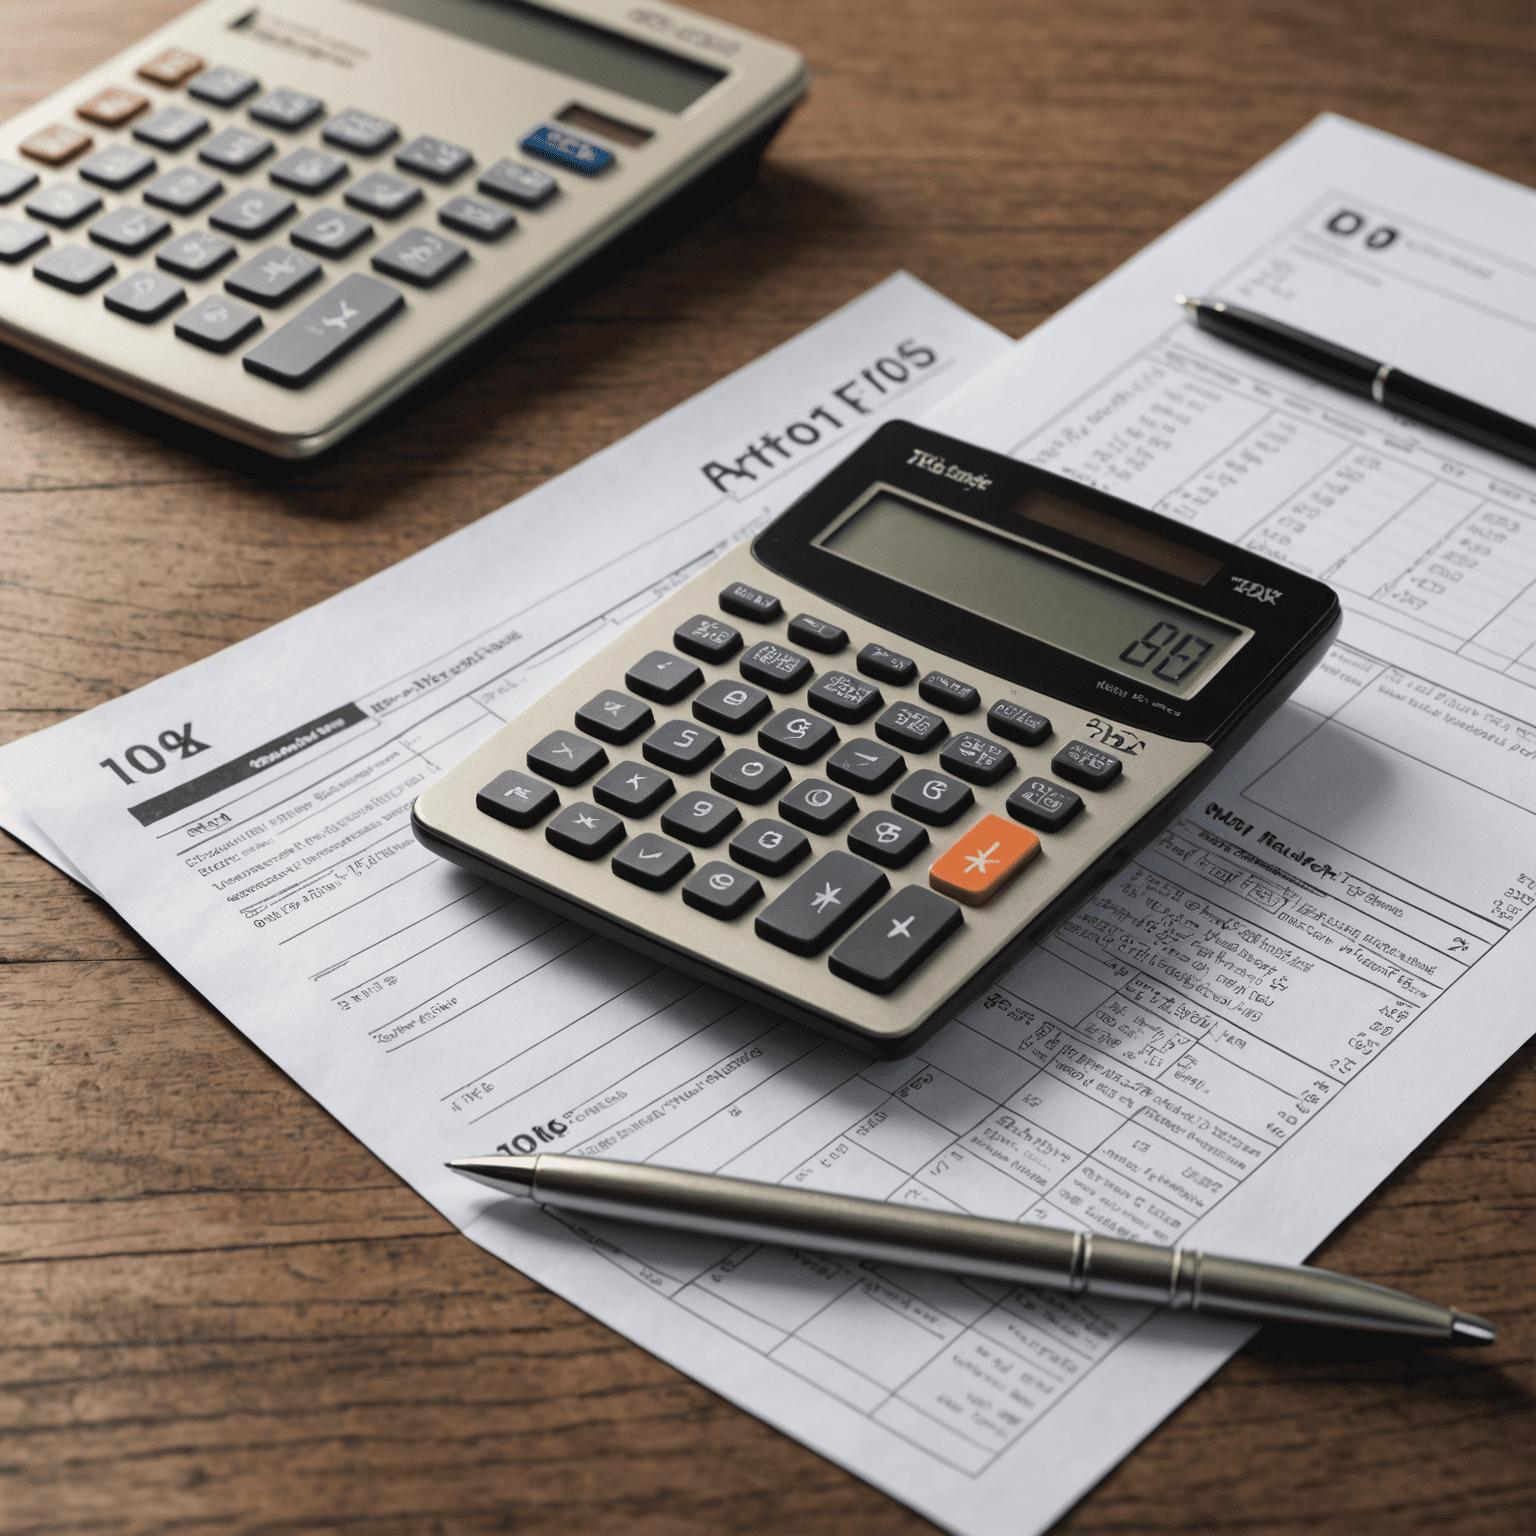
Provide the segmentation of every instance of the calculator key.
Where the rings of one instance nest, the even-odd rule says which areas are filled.
[[[997,783],[1016,767],[1015,755],[1007,748],[975,733],[964,732],[952,737],[939,758],[940,767],[967,779],[972,783],[989,786]]]
[[[879,644],[871,643],[863,648],[857,655],[857,669],[863,674],[894,685],[909,685],[916,676],[916,663],[912,659],[890,651]]]
[[[455,196],[441,207],[438,215],[440,222],[449,228],[486,240],[499,239],[516,226],[517,217],[508,210],[467,195]]]
[[[929,833],[924,825],[893,812],[877,811],[866,815],[850,829],[847,838],[850,849],[857,854],[889,867],[902,867],[929,845]]]
[[[204,115],[179,106],[167,106],[135,125],[132,131],[136,139],[167,151],[179,150],[206,131],[210,122]]]
[[[779,801],[778,810],[785,819],[804,829],[825,835],[830,834],[859,808],[849,790],[833,786],[817,778],[800,782]]]
[[[935,890],[969,906],[982,906],[1002,891],[1040,852],[1040,840],[1033,832],[995,815],[986,815],[958,839],[929,867],[929,883]]]
[[[845,931],[890,888],[885,872],[840,849],[824,855],[759,914],[754,925],[759,937],[799,955],[815,955]]]
[[[476,806],[482,812],[517,828],[528,828],[542,820],[559,806],[558,794],[551,786],[514,770],[507,770],[500,774],[476,794]]]
[[[89,237],[97,243],[124,254],[137,254],[163,237],[170,229],[169,221],[154,211],[122,204],[91,225],[88,231]]]
[[[746,684],[727,680],[720,680],[708,686],[692,703],[692,713],[701,721],[722,730],[740,732],[750,728],[770,710],[771,702],[767,694]]]
[[[37,184],[39,178],[36,173],[29,168],[6,161],[0,161],[0,204],[8,203],[25,191],[29,190]]]
[[[363,177],[347,189],[344,199],[351,205],[376,216],[392,218],[405,211],[422,198],[421,188],[414,183],[384,171],[374,171]]]
[[[112,190],[122,190],[155,169],[156,161],[145,152],[127,144],[110,146],[87,157],[77,169],[82,178]]]
[[[616,159],[612,153],[593,142],[562,128],[545,123],[522,139],[518,147],[528,153],[548,159],[565,168],[587,176],[594,176],[611,166]]]
[[[1041,777],[1030,777],[1009,796],[1005,807],[1013,818],[1039,830],[1057,831],[1066,825],[1082,810],[1083,801],[1076,793]]]
[[[204,68],[204,60],[181,48],[170,47],[138,68],[137,73],[140,77],[162,86],[175,87]]]
[[[413,227],[395,238],[372,257],[372,264],[375,269],[420,287],[433,287],[462,263],[469,256],[466,247],[420,227]]]
[[[922,678],[918,685],[920,696],[929,703],[961,713],[967,713],[977,708],[980,701],[979,691],[972,685],[962,682],[941,672],[931,671]]]
[[[271,167],[269,174],[272,181],[278,185],[315,196],[327,188],[348,171],[347,163],[339,156],[323,150],[301,149],[284,157]]]
[[[288,387],[302,387],[389,321],[405,307],[400,291],[360,273],[348,276],[319,299],[310,304],[241,359],[246,370]]]
[[[267,234],[296,210],[293,200],[284,194],[256,189],[248,189],[227,200],[209,215],[209,223],[223,231],[248,238],[259,238]]]
[[[149,323],[159,319],[186,300],[182,285],[159,273],[141,272],[125,278],[107,290],[103,297],[106,307],[112,311],[143,323]]]
[[[93,140],[91,136],[68,124],[56,123],[34,133],[19,143],[17,147],[22,154],[52,166],[61,165],[92,146]]]
[[[1119,777],[1123,767],[1121,759],[1080,740],[1072,740],[1052,758],[1051,767],[1061,777],[1081,786],[1096,790],[1105,789]]]
[[[212,274],[235,254],[236,248],[233,243],[220,236],[203,231],[191,231],[179,237],[157,253],[156,264],[166,270],[190,279],[200,279]]]
[[[611,860],[611,869],[618,877],[649,890],[666,890],[694,866],[694,858],[688,850],[654,833],[644,833],[631,840]]]
[[[467,149],[430,135],[421,135],[403,147],[395,156],[395,165],[439,181],[448,181],[460,174],[473,160],[473,154]]]
[[[945,739],[949,732],[948,724],[942,717],[917,705],[897,703],[884,712],[875,723],[876,735],[893,745],[917,751],[927,751]]]
[[[302,128],[323,112],[323,102],[317,98],[290,88],[278,88],[262,96],[250,108],[251,117],[261,123],[291,131]]]
[[[572,785],[582,783],[598,770],[608,764],[608,756],[602,747],[583,737],[564,730],[555,730],[527,751],[528,766],[559,784]]]
[[[188,88],[188,94],[195,98],[223,108],[233,107],[257,89],[259,83],[254,76],[228,66],[217,66],[203,72]]]
[[[889,994],[904,982],[964,924],[961,908],[920,886],[909,886],[896,893],[854,931],[829,955],[828,965],[833,974],[877,995]]]
[[[682,897],[685,904],[719,919],[728,920],[738,917],[751,908],[763,895],[761,883],[754,877],[719,861],[713,861],[699,869],[682,888]]]
[[[366,154],[377,153],[393,142],[398,136],[397,124],[381,117],[355,109],[347,109],[331,120],[322,131],[322,138],[335,146]]]
[[[675,786],[670,777],[653,767],[627,760],[615,766],[593,785],[593,797],[599,804],[622,814],[641,816],[650,814],[675,793]]]
[[[239,127],[226,127],[199,149],[199,160],[233,173],[242,173],[248,171],[273,151],[276,145],[267,136]]]
[[[689,843],[699,846],[712,846],[741,823],[741,812],[731,800],[720,794],[691,791],[675,801],[662,816],[660,823],[664,831]]]
[[[299,247],[319,254],[340,257],[348,254],[374,233],[370,223],[354,214],[322,208],[312,212],[290,230],[290,240]]]
[[[81,117],[108,127],[119,127],[149,106],[149,99],[140,93],[109,86],[79,105],[76,110]]]
[[[866,738],[856,738],[841,747],[829,757],[825,766],[829,778],[849,788],[867,793],[878,793],[907,769],[903,756],[889,747]]]
[[[10,264],[19,262],[48,244],[50,237],[48,231],[41,226],[28,221],[9,216],[0,216],[0,260]]]
[[[836,625],[807,614],[801,614],[790,621],[787,632],[789,640],[818,652],[830,654],[846,648],[848,641],[847,631]]]
[[[223,190],[223,183],[211,174],[193,167],[169,169],[144,188],[143,195],[146,202],[183,214],[190,213]]]
[[[809,658],[769,641],[762,641],[749,648],[742,656],[738,664],[741,675],[749,681],[780,692],[789,692],[808,683],[814,673]]]
[[[608,852],[625,836],[626,827],[619,817],[592,804],[577,802],[559,812],[545,827],[545,837],[550,844],[564,852],[585,860],[593,860]]]
[[[646,738],[641,750],[646,759],[670,771],[685,774],[699,771],[722,752],[724,746],[719,736],[712,732],[682,721],[670,721]]]
[[[810,852],[811,844],[803,833],[779,821],[771,819],[762,819],[752,823],[737,833],[729,845],[728,851],[732,859],[750,869],[773,876],[782,875],[799,863]]]
[[[711,771],[710,782],[716,790],[750,804],[759,804],[780,792],[789,781],[789,769],[774,757],[746,749],[738,749],[727,756]]]
[[[100,211],[103,205],[100,197],[91,189],[71,183],[61,182],[47,186],[30,197],[24,206],[26,212],[36,218],[60,227],[69,227],[84,218]]]
[[[812,714],[797,710],[784,710],[766,723],[758,732],[758,742],[766,750],[797,764],[809,763],[825,754],[838,740],[838,733],[831,723]]]
[[[733,615],[766,623],[778,618],[782,612],[782,605],[777,597],[753,588],[743,583],[734,583],[719,593],[718,602],[722,610]]]
[[[543,171],[521,165],[509,159],[502,159],[493,165],[478,178],[477,188],[480,192],[499,197],[525,208],[537,208],[552,197],[559,188],[555,179]]]
[[[664,704],[673,704],[699,687],[703,681],[703,673],[697,665],[673,654],[658,650],[649,653],[629,669],[625,677],[626,683],[638,694]]]
[[[1008,701],[997,701],[987,714],[987,726],[1001,737],[1028,746],[1037,746],[1046,740],[1052,732],[1052,725],[1048,718],[1024,706]]]
[[[268,307],[278,306],[286,302],[319,277],[321,266],[312,256],[285,247],[273,246],[251,258],[231,273],[225,281],[225,288],[238,297]]]
[[[948,825],[974,805],[974,795],[970,787],[958,779],[923,769],[910,774],[892,793],[892,803],[895,808],[920,820],[937,825]]]
[[[878,686],[841,671],[831,671],[821,675],[807,692],[808,703],[835,719],[848,723],[859,723],[885,702]]]
[[[604,690],[576,711],[575,721],[578,728],[605,741],[621,744],[628,742],[641,732],[654,724],[654,716],[650,707],[641,701],[616,690]]]
[[[674,642],[679,649],[697,658],[714,662],[723,662],[736,653],[743,643],[740,631],[707,615],[697,614],[674,630]]]
[[[200,302],[176,322],[175,333],[180,339],[218,353],[228,352],[258,330],[263,323],[260,315],[253,309],[232,299],[211,295]]]
[[[77,294],[86,292],[117,272],[115,264],[105,253],[82,246],[68,244],[46,252],[34,263],[33,272],[35,277],[51,285]]]

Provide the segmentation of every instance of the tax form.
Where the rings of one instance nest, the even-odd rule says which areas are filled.
[[[559,560],[532,535],[561,493],[556,481],[489,545],[466,546],[466,568],[530,536],[528,588],[551,593],[513,640],[461,611],[411,642],[420,660],[393,669],[351,651],[408,588],[376,577],[335,617],[302,616],[195,668],[0,753],[0,775],[46,836],[259,1045],[475,1240],[720,1392],[965,1536],[1042,1531],[1242,1343],[1246,1326],[788,1251],[553,1217],[494,1197],[442,1171],[443,1158],[502,1148],[597,1153],[1288,1261],[1300,1260],[1526,1035],[1515,987],[1529,966],[1536,858],[1528,763],[1536,701],[1522,676],[1467,653],[1505,609],[1479,590],[1455,642],[1401,605],[1341,585],[1351,617],[1325,668],[1185,817],[914,1058],[882,1064],[683,978],[416,853],[402,818],[415,784],[463,751],[643,598],[639,583],[557,591]],[[1421,325],[1430,285],[1361,264],[1420,246],[1472,262],[1437,230],[1448,219],[1503,274],[1536,233],[1533,195],[1354,126],[1326,120],[935,407],[934,425],[1101,483],[1227,535],[1301,558],[1297,524],[1383,570],[1395,549],[1403,590],[1426,598],[1462,521],[1508,534],[1481,568],[1506,581],[1535,513],[1510,530],[1487,521],[1536,491],[1536,477],[1226,352],[1182,323],[1171,293],[1270,278],[1322,330],[1317,292],[1385,294],[1393,333]],[[777,487],[739,479],[773,457],[755,403],[680,459],[725,497],[688,534],[644,557],[651,592],[786,502]],[[949,358],[934,329],[908,322],[863,332],[824,377],[859,380],[904,339]],[[620,447],[577,472],[632,506],[644,477]],[[1456,388],[1442,369],[1358,332],[1338,338]],[[794,421],[842,398],[797,376]],[[205,774],[249,769],[194,801],[177,794]],[[911,371],[902,414],[930,407]],[[1341,208],[1362,220],[1352,236],[1325,228]],[[253,697],[270,729],[236,730]],[[322,644],[335,691],[313,681]]]

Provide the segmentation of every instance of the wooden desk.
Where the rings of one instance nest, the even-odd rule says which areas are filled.
[[[63,397],[15,355],[0,356],[0,704],[6,739],[40,728],[208,654],[365,577],[582,459],[904,266],[1014,335],[1033,326],[1326,108],[1350,114],[1521,181],[1536,182],[1535,54],[1528,6],[1375,0],[905,0],[714,0],[713,11],[801,46],[818,78],[752,191],[680,243],[493,360],[388,433],[363,439],[326,464],[270,484],[174,448],[76,388]],[[0,1211],[0,1531],[469,1533],[896,1533],[930,1528],[909,1512],[629,1345],[465,1242],[250,1047],[97,902],[18,846],[0,838]],[[1322,1262],[1494,1315],[1506,1331],[1493,1352],[1416,1353],[1267,1332],[1066,1518],[1071,1532],[1516,1532],[1536,1528],[1532,1265],[1536,1236],[1536,1057],[1528,1048],[1472,1098],[1321,1253]],[[177,0],[15,0],[4,9],[0,115],[17,111],[176,13]]]

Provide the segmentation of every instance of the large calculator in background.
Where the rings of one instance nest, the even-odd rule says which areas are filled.
[[[657,0],[277,0],[209,0],[0,128],[0,339],[141,401],[281,458],[304,458],[332,445],[464,347],[627,235],[685,206],[695,188],[743,179],[808,82],[795,51]]]
[[[1323,654],[1341,619],[1332,589],[1239,548],[1047,472],[901,422],[888,424],[755,539],[689,581],[421,794],[413,811],[416,836],[442,856],[670,965],[882,1056],[909,1052],[1167,823],[1277,708]]]

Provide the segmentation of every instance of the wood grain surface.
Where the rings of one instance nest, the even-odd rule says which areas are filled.
[[[718,0],[706,9],[799,46],[817,79],[750,191],[672,246],[319,465],[269,476],[11,353],[0,352],[0,729],[9,740],[125,692],[335,593],[544,481],[812,322],[901,266],[1014,335],[1021,335],[1325,109],[1340,111],[1529,184],[1536,181],[1536,29],[1528,0]],[[0,844],[0,1532],[559,1533],[895,1536],[931,1526],[609,1332],[463,1239],[255,1051],[103,906],[15,843]],[[1536,1268],[1536,1053],[1527,1048],[1469,1101],[1321,1252],[1321,1262],[1496,1316],[1505,1331],[1491,1352],[1419,1351],[1269,1330],[1113,1472],[1057,1529],[1069,1532],[1515,1533],[1536,1530]],[[21,109],[177,13],[177,0],[6,0],[0,7],[0,117]]]

